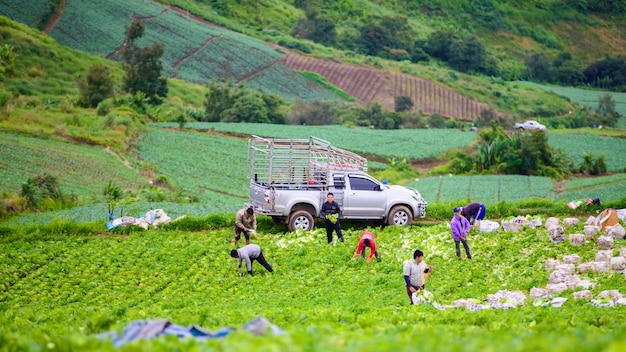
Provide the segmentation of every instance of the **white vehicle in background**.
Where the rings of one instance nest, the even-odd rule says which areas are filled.
[[[515,129],[520,130],[539,130],[544,131],[546,130],[546,126],[537,122],[533,120],[529,120],[522,123],[515,123]]]
[[[299,228],[305,231],[311,230],[328,193],[334,193],[334,199],[341,207],[344,219],[382,220],[389,225],[410,226],[415,218],[424,218],[427,203],[417,190],[401,186],[395,186],[382,183],[365,173],[367,160],[357,154],[331,146],[329,142],[313,137],[306,139],[280,139],[252,136],[249,141],[250,183],[250,203],[254,208],[256,213],[270,216],[276,222],[286,223],[291,232]]]

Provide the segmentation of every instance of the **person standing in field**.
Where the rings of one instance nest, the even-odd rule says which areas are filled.
[[[461,215],[465,217],[469,221],[470,225],[478,225],[478,221],[484,219],[486,213],[486,209],[485,205],[479,202],[473,202],[461,208]]]
[[[460,252],[460,243],[462,243],[464,247],[467,258],[471,259],[470,249],[467,242],[467,235],[471,226],[469,222],[465,217],[461,216],[461,207],[455,207],[453,216],[450,223],[452,235],[456,248],[456,254],[459,259],[461,259]]]
[[[376,244],[373,233],[367,231],[363,231],[361,236],[356,250],[353,259],[357,258],[360,254],[362,258],[365,258],[365,248],[368,247],[370,248],[370,254],[367,259],[366,262],[369,264],[374,256],[375,256],[379,262],[380,258],[376,246]]]
[[[238,258],[238,275],[242,277],[242,261],[245,261],[248,274],[252,276],[252,262],[256,260],[269,272],[273,274],[273,270],[269,263],[266,260],[261,249],[259,245],[253,244],[249,244],[245,246],[238,249],[231,250],[230,255],[234,258]]]
[[[404,264],[403,272],[407,293],[410,299],[411,305],[414,304],[412,297],[413,293],[419,290],[425,290],[425,280],[432,271],[432,267],[429,267],[423,260],[424,253],[419,249],[414,252],[412,260],[407,260]]]
[[[339,218],[341,217],[341,210],[337,202],[334,201],[334,194],[329,192],[327,195],[327,201],[322,206],[320,212],[320,217],[325,219],[326,230],[328,243],[331,243],[333,236],[332,237],[333,229],[337,234],[338,238],[340,242],[344,242],[344,238],[342,234]]]
[[[245,237],[246,245],[250,244],[250,236],[251,232],[256,232],[257,223],[253,207],[248,207],[240,210],[236,213],[235,225],[234,230],[235,234],[234,239],[234,243],[236,246],[243,232]]]

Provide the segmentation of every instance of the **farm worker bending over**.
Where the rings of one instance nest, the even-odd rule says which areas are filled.
[[[341,210],[337,202],[334,201],[334,194],[329,192],[327,195],[327,201],[322,206],[320,212],[320,217],[325,218],[326,230],[328,243],[332,243],[332,234],[333,230],[335,230],[339,239],[339,241],[344,242],[344,237],[343,237],[339,220],[339,217],[341,217]]]
[[[367,231],[363,231],[353,258],[357,258],[359,254],[365,259],[365,248],[368,247],[370,248],[370,254],[366,261],[368,263],[370,263],[373,257],[376,256],[377,260],[380,261],[379,255],[376,248],[376,245],[373,233]]]
[[[461,207],[455,207],[453,216],[450,223],[452,234],[453,239],[455,243],[456,249],[456,255],[460,260],[460,242],[462,242],[464,247],[467,258],[471,259],[470,249],[467,242],[467,235],[469,231],[470,227],[470,223],[465,217],[461,216]]]
[[[486,208],[484,204],[477,202],[473,202],[461,208],[461,215],[465,217],[470,223],[470,225],[478,225],[475,220],[481,220],[485,218]]]
[[[256,233],[257,221],[252,207],[248,207],[237,211],[236,216],[234,231],[235,231],[234,244],[237,245],[243,231],[246,241],[246,245],[250,244],[250,233],[252,232]]]
[[[238,273],[240,277],[242,274],[241,265],[242,267],[242,259],[245,260],[248,274],[252,275],[252,262],[256,260],[268,271],[271,273],[274,272],[272,268],[265,258],[260,247],[255,244],[249,244],[239,249],[235,249],[231,250],[230,255],[234,258],[238,258]]]
[[[414,251],[413,260],[407,260],[404,265],[403,273],[408,295],[412,304],[414,303],[412,299],[412,294],[418,290],[423,290],[425,287],[425,280],[432,271],[432,267],[429,267],[423,260],[423,253],[420,249]]]

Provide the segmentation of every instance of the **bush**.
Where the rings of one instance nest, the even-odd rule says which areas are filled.
[[[84,79],[79,79],[77,83],[83,105],[90,107],[96,107],[103,100],[113,95],[113,89],[114,81],[107,67],[101,64],[97,64],[90,67],[87,77]]]
[[[26,205],[29,209],[38,210],[44,200],[48,199],[63,202],[63,195],[58,185],[56,177],[50,175],[45,173],[33,178],[29,178],[22,186],[21,196],[25,199]],[[49,201],[45,206],[50,206]],[[50,208],[45,210],[51,210]]]
[[[445,126],[445,120],[443,116],[439,114],[435,113],[428,117],[428,126],[431,128],[444,128]]]

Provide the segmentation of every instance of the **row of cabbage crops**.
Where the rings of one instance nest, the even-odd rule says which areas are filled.
[[[451,202],[461,200],[479,201],[486,204],[493,204],[503,200],[514,201],[531,198],[554,198],[552,179],[545,177],[532,177],[520,175],[491,175],[469,176],[450,176],[424,178],[408,184],[407,186],[418,189],[429,202]]]
[[[203,197],[209,197],[213,194],[224,194],[239,198],[241,203],[248,198],[248,179],[249,171],[247,157],[247,141],[240,139],[215,136],[197,132],[183,133],[171,130],[155,129],[145,134],[142,140],[138,142],[137,152],[141,159],[148,162],[163,175],[166,175],[171,182]]]

